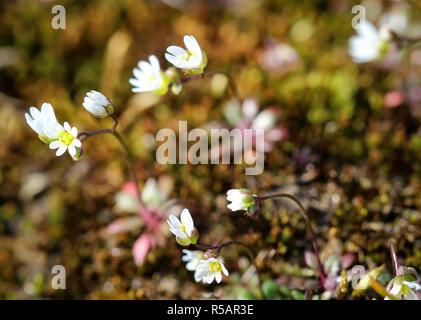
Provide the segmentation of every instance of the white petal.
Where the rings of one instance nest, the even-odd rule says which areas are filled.
[[[225,276],[228,276],[229,274],[228,270],[227,270],[222,262],[220,262],[222,271]]]
[[[173,215],[170,215],[168,219],[168,220],[170,224],[173,228],[180,229],[181,227],[181,223],[179,219]]]
[[[187,51],[184,49],[178,46],[169,46],[166,51],[174,56],[179,56],[184,55]]]
[[[78,139],[74,139],[73,141],[73,145],[76,147],[80,148],[81,146],[81,141]]]
[[[197,41],[194,37],[195,36],[189,35],[191,36],[184,36],[184,41],[186,48],[196,54],[200,60],[202,59],[201,50],[201,49]],[[199,56],[200,53],[200,58]]]
[[[78,131],[76,127],[73,127],[70,131],[70,132],[72,135],[72,136],[76,138],[78,134]]]
[[[151,64],[151,65],[155,71],[158,70],[160,70],[160,66],[159,61],[155,55],[151,55],[149,56],[149,60]]]
[[[67,146],[63,145],[61,145],[58,149],[56,153],[56,156],[60,156],[66,152],[67,148]]]
[[[190,262],[186,264],[186,269],[190,271],[195,271],[197,266],[197,263],[194,261],[190,261]]]
[[[40,117],[41,116],[41,112],[36,108],[34,107],[30,107],[29,111],[31,115],[34,120]]]
[[[52,106],[50,103],[43,103],[41,107],[41,112],[43,115],[44,116],[53,120],[56,121],[56,119],[53,107]]]
[[[68,146],[68,151],[71,156],[75,156],[76,152],[76,149],[74,145],[72,144]]]
[[[59,141],[55,140],[57,141],[54,141],[49,144],[49,148],[52,149],[56,149],[60,147],[60,145]]]
[[[39,134],[39,130],[35,123],[31,117],[28,113],[25,113],[25,117],[28,124],[31,128],[33,130]]]
[[[68,122],[64,122],[64,129],[68,132],[72,131],[71,130],[71,128]]]
[[[181,222],[184,223],[186,229],[186,233],[190,236],[194,228],[193,220],[190,213],[188,209],[184,209],[181,214]]]
[[[208,284],[211,284],[213,281],[215,277],[215,275],[213,274],[208,274],[206,278],[207,278],[206,281]]]

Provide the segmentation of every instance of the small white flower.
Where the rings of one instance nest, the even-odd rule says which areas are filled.
[[[207,58],[205,53],[201,49],[196,39],[191,35],[185,35],[184,38],[184,43],[187,49],[187,50],[178,46],[169,46],[167,49],[167,53],[165,53],[165,58],[176,67],[184,70],[188,73],[201,74],[206,66],[207,62]]]
[[[400,282],[400,280],[392,279],[393,283],[390,289],[388,290],[390,294],[391,294],[405,300],[419,300],[418,295],[417,297],[416,291],[420,291],[421,289],[421,285],[415,282],[404,281]],[[386,296],[385,300],[389,300],[388,296],[387,298]]]
[[[221,283],[223,273],[227,277],[229,274],[223,263],[223,257],[219,257],[217,258],[210,258],[206,260],[201,260],[199,264],[196,269],[194,277],[196,282],[201,282],[211,284],[215,278],[217,283]]]
[[[113,113],[114,109],[112,104],[110,100],[101,93],[92,89],[90,92],[88,92],[84,99],[83,106],[84,108],[95,116],[101,118],[103,118]]]
[[[187,270],[191,271],[195,271],[203,258],[203,252],[198,250],[193,251],[185,249],[183,249],[183,253],[186,254],[182,257],[182,261],[187,262],[186,267]]]
[[[161,71],[159,62],[155,55],[151,55],[149,58],[149,62],[143,61],[144,60],[138,62],[138,68],[133,68],[133,73],[135,78],[131,78],[129,81],[132,86],[133,86],[132,91],[137,93],[140,92],[153,92],[160,95],[165,94],[168,90],[168,81],[167,77],[163,71]]]
[[[251,192],[250,190],[242,188],[243,189],[232,189],[227,192],[227,201],[231,201],[231,202],[227,207],[232,211],[244,210],[248,211],[248,213],[252,214],[256,212],[257,208],[257,207],[254,196]]]
[[[353,59],[357,63],[362,63],[367,62],[378,59],[382,57],[387,53],[388,47],[389,34],[384,30],[378,31],[374,25],[367,21],[360,23],[357,29],[357,35],[350,38],[349,43],[349,52]]]
[[[51,104],[47,103],[43,103],[41,107],[41,111],[34,107],[30,107],[29,114],[25,112],[25,117],[28,124],[38,135],[41,141],[45,143],[49,143],[52,141],[57,139],[60,132],[63,131],[63,127],[57,122],[54,110]]]
[[[49,149],[58,149],[55,156],[60,156],[68,150],[69,154],[73,157],[77,154],[77,148],[81,148],[81,141],[77,138],[78,134],[78,131],[76,127],[71,128],[68,122],[64,122],[64,127],[62,131],[57,135],[57,140],[52,141],[49,145]]]
[[[171,231],[176,237],[177,242],[181,245],[186,246],[190,244],[194,244],[197,242],[198,236],[197,230],[194,227],[193,220],[190,213],[188,209],[184,209],[180,215],[181,221],[176,217],[174,215],[170,215],[167,221]]]

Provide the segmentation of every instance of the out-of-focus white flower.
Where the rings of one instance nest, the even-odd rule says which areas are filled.
[[[386,29],[377,30],[375,26],[366,20],[365,22],[360,23],[357,29],[357,35],[350,38],[349,43],[349,53],[353,59],[357,63],[362,63],[371,61],[382,58],[388,51],[390,36]]]
[[[406,8],[395,8],[397,9],[393,9],[390,11],[385,13],[380,17],[379,21],[379,25],[382,27],[387,28],[399,34],[403,34],[405,32],[408,25],[408,21]]]
[[[114,109],[112,104],[110,100],[101,93],[92,89],[90,92],[88,92],[84,99],[83,106],[84,108],[95,116],[101,118],[103,118],[113,113]]]
[[[190,251],[192,250],[183,249],[183,253],[186,254],[182,257],[182,261],[187,262],[186,267],[187,270],[191,271],[195,271],[203,258],[203,252],[198,250]]]
[[[49,145],[49,149],[58,149],[55,156],[60,156],[68,150],[69,154],[73,157],[78,153],[76,149],[81,147],[81,141],[77,138],[78,134],[78,131],[76,127],[71,128],[68,122],[64,122],[64,127],[62,131],[57,135],[57,140],[52,141]]]
[[[54,140],[58,139],[59,133],[63,131],[63,127],[57,122],[54,110],[51,104],[47,103],[43,103],[41,107],[41,111],[34,107],[30,107],[29,113],[25,113],[25,117],[28,124],[38,135],[41,141],[48,144]]]
[[[223,257],[213,258],[213,257],[206,260],[201,260],[199,264],[196,269],[194,277],[196,282],[201,282],[211,284],[215,278],[217,283],[221,283],[223,273],[227,277],[229,274],[223,263]]]
[[[203,71],[207,64],[207,58],[206,54],[200,47],[196,39],[191,35],[184,35],[184,43],[187,49],[187,50],[178,46],[169,46],[167,49],[167,53],[165,53],[165,58],[176,67],[184,70],[186,73],[199,74],[203,73]]]
[[[132,91],[137,93],[140,92],[152,92],[156,94],[161,95],[165,94],[168,90],[168,86],[169,82],[168,78],[164,72],[160,69],[160,65],[158,60],[155,55],[151,55],[148,62],[142,60],[138,62],[138,68],[133,68],[133,73],[135,78],[131,78],[129,81],[132,86],[133,86]]]
[[[254,129],[260,129],[269,130],[274,127],[276,121],[276,117],[272,111],[268,110],[263,110],[265,111],[260,112],[252,122],[251,124],[251,128]]]
[[[421,285],[416,282],[404,281],[398,276],[391,280],[391,284],[388,285],[387,289],[389,293],[400,298],[400,299],[407,300],[419,300],[418,295],[417,297],[416,291],[421,291]],[[387,298],[386,296],[385,300],[389,300],[388,296]]]
[[[227,206],[231,211],[246,210],[250,214],[254,214],[257,209],[257,205],[255,199],[255,195],[252,194],[250,190],[244,188],[240,189],[232,189],[227,192],[227,200],[232,202]]]
[[[156,180],[152,178],[149,178],[146,182],[141,194],[142,201],[147,205],[150,205],[155,207],[159,206],[163,199],[161,198],[160,191],[157,184]]]
[[[240,130],[249,129],[255,130],[256,137],[258,136],[257,129],[264,129],[263,135],[264,135],[263,144],[255,143],[256,139],[253,143],[256,150],[263,152],[270,152],[273,148],[275,142],[285,139],[289,132],[282,126],[276,125],[279,115],[278,108],[274,107],[271,107],[259,112],[259,107],[256,100],[252,98],[248,98],[243,101],[242,107],[237,100],[232,100],[226,104],[223,111],[228,122],[233,126],[240,129]]]
[[[194,226],[193,220],[190,213],[188,209],[184,209],[180,215],[181,221],[176,217],[174,215],[170,215],[167,221],[171,232],[176,236],[176,240],[179,244],[183,246],[187,246],[191,244],[196,244],[198,239],[199,235],[197,231]]]
[[[273,72],[286,72],[290,70],[299,65],[300,59],[296,51],[293,47],[283,43],[277,43],[271,39],[267,42],[269,42],[261,52],[259,55],[259,60],[262,66],[266,69]]]

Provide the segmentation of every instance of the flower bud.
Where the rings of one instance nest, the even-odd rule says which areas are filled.
[[[114,109],[111,100],[104,96],[102,93],[93,90],[88,92],[84,99],[83,106],[84,108],[95,116],[101,118],[103,118],[113,113]]]
[[[174,95],[179,95],[181,92],[183,88],[183,85],[180,83],[173,83],[171,86],[171,90]]]
[[[179,80],[180,76],[179,74],[174,67],[169,67],[165,72],[166,75],[170,81],[171,82],[175,82]]]
[[[257,200],[257,195],[253,194],[247,189],[243,188],[241,189],[232,189],[227,192],[227,200],[232,202],[227,207],[233,211],[246,210],[247,215],[252,216],[256,215],[259,211],[259,204]]]
[[[76,147],[75,150],[76,148],[76,154],[72,156],[72,158],[74,161],[78,161],[82,159],[84,155],[84,150],[81,146],[80,148]]]

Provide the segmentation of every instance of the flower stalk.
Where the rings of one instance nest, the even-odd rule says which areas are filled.
[[[389,243],[391,256],[392,260],[393,268],[394,277],[400,275],[399,272],[400,265],[399,264],[397,254],[394,247],[393,241],[390,241]]]
[[[126,154],[125,158],[133,183],[135,184],[138,202],[139,202],[140,212],[145,212],[143,202],[141,198],[141,194],[135,169],[133,162],[131,153],[129,148],[125,142],[121,134],[117,130],[118,123],[118,119],[112,114],[109,115],[115,122],[112,128],[102,129],[89,132],[80,132],[78,137],[82,143],[89,138],[96,135],[105,133],[109,133],[113,135],[118,141],[124,150]]]
[[[319,275],[322,288],[324,288],[326,277],[322,263],[321,263],[319,251],[317,243],[317,239],[314,232],[308,215],[303,205],[299,199],[295,196],[287,193],[275,193],[262,196],[256,196],[255,198],[257,202],[275,198],[287,198],[293,200],[297,204],[304,219],[306,223],[307,229],[309,230],[312,240],[313,249],[314,249],[317,261]]]

